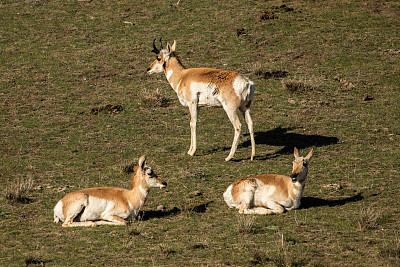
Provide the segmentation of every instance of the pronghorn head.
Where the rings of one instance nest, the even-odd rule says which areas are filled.
[[[175,48],[176,50],[176,43],[175,39],[174,42],[172,46],[168,43],[167,42],[167,46],[164,50],[163,46],[162,48],[161,37],[159,41],[160,43],[160,48],[156,48],[155,43],[156,38],[153,41],[153,48],[152,53],[153,51],[156,55],[156,60],[151,64],[147,70],[147,74],[159,73],[163,72],[165,70],[165,66],[168,62],[170,58],[174,56]]]
[[[158,177],[149,166],[146,165],[146,160],[145,155],[141,156],[138,163],[138,167],[137,174],[140,178],[139,179],[147,184],[148,187],[155,187],[164,188],[168,185],[167,184],[163,179]]]
[[[308,165],[311,159],[313,151],[313,149],[311,149],[311,150],[306,157],[303,157],[299,156],[299,153],[297,148],[295,146],[294,151],[294,156],[295,158],[293,162],[293,168],[292,173],[290,177],[294,183],[298,181],[301,183],[304,181],[307,176],[308,169]]]

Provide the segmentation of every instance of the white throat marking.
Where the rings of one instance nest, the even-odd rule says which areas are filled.
[[[141,185],[139,185],[139,189],[141,193],[143,196],[144,197],[146,198],[148,194],[148,192],[144,189],[143,189]]]

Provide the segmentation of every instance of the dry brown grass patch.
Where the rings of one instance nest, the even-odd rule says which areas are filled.
[[[376,227],[381,216],[381,214],[375,210],[369,207],[365,208],[362,208],[360,212],[360,216],[358,220],[358,229],[360,232],[364,232],[368,229],[374,228]]]
[[[159,89],[157,88],[155,91],[153,90],[144,89],[140,97],[141,102],[142,106],[147,108],[154,107],[166,107],[168,104],[168,100],[164,97],[161,94]]]
[[[34,181],[31,177],[25,177],[27,178],[23,178],[19,179],[14,183],[6,188],[3,194],[6,199],[10,201],[21,202],[25,202],[23,203],[29,202],[28,193],[33,189],[33,185]]]
[[[288,91],[293,92],[302,92],[313,91],[317,89],[315,86],[305,82],[301,81],[289,80],[284,80],[286,81],[282,81],[283,88]]]

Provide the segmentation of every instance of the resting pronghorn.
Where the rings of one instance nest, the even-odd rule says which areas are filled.
[[[235,132],[233,142],[229,156],[224,160],[228,161],[232,159],[236,151],[241,130],[241,124],[237,115],[238,108],[243,115],[247,124],[250,133],[252,149],[251,160],[253,160],[255,153],[255,146],[253,128],[253,123],[250,114],[250,105],[253,99],[255,87],[254,83],[246,77],[237,72],[217,69],[203,68],[197,68],[185,69],[175,54],[176,46],[176,40],[171,47],[168,42],[166,49],[163,49],[160,38],[160,49],[157,49],[153,41],[153,48],[152,52],[156,53],[157,57],[147,70],[148,74],[159,73],[164,72],[169,83],[176,93],[181,104],[188,107],[190,112],[191,118],[190,124],[191,130],[191,145],[188,154],[193,156],[196,151],[196,128],[199,106],[223,107],[233,125]]]
[[[239,209],[239,213],[246,214],[261,214],[282,213],[286,210],[297,209],[300,205],[300,200],[303,194],[308,171],[308,165],[312,156],[313,148],[306,157],[300,157],[297,148],[294,148],[294,157],[292,173],[290,177],[281,175],[269,174],[263,174],[239,179],[229,186],[223,195],[225,201],[230,208],[234,207]]]
[[[150,167],[146,166],[145,161],[145,155],[139,159],[139,166],[135,168],[130,180],[130,190],[112,187],[105,187],[91,188],[69,193],[57,203],[54,209],[54,222],[58,223],[60,220],[64,222],[61,226],[66,227],[80,226],[93,227],[97,225],[111,224],[112,225],[124,225],[128,222],[124,219],[130,220],[135,218],[146,200],[149,191],[151,187],[157,187],[161,188],[166,187],[166,183],[154,173]]]

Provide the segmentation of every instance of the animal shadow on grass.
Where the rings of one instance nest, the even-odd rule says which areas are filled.
[[[301,200],[301,204],[300,209],[307,209],[313,207],[319,207],[326,206],[331,207],[342,206],[348,203],[357,202],[363,200],[364,198],[361,193],[359,193],[353,196],[341,199],[329,200],[313,197],[303,197]]]
[[[140,211],[139,214],[138,218],[141,218],[142,222],[148,220],[152,218],[161,218],[179,214],[185,211],[187,212],[200,213],[204,213],[207,209],[208,205],[214,201],[211,201],[209,202],[191,207],[181,209],[177,207],[173,207],[172,209],[163,211],[163,210]]]
[[[255,132],[255,144],[264,144],[272,146],[282,146],[284,147],[272,154],[260,155],[256,155],[256,159],[265,160],[265,159],[277,157],[278,155],[289,154],[293,153],[293,148],[296,147],[299,149],[302,149],[313,146],[319,147],[338,143],[339,139],[335,137],[331,137],[318,135],[309,135],[293,133],[287,133],[295,128],[286,128],[278,127],[272,130],[264,132]],[[240,147],[250,147],[250,140],[241,143]],[[249,135],[248,133],[244,135]]]

